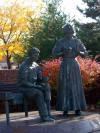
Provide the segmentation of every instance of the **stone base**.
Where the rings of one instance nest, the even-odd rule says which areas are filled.
[[[11,121],[10,125],[7,126],[6,123],[6,119],[4,114],[2,115],[0,115],[0,133],[100,133],[100,114],[98,113],[86,112],[82,112],[82,116],[78,117],[74,115],[74,112],[70,112],[69,116],[68,118],[64,118],[62,115],[62,112],[52,111],[52,115],[55,119],[56,121],[53,123],[47,122],[49,123],[42,123],[39,116],[37,111],[32,111],[34,112],[29,112],[29,117],[27,118],[24,117],[24,113],[10,113],[10,117]]]

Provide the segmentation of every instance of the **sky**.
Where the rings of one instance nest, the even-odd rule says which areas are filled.
[[[84,14],[82,14],[78,11],[77,6],[79,6],[81,10],[82,9],[83,9],[87,7],[86,4],[83,3],[82,0],[63,0],[62,8],[65,13],[70,15],[71,17],[75,17],[75,19],[83,23],[86,23],[94,20],[91,20],[93,19],[87,18],[84,16],[82,15]]]
[[[86,6],[83,2],[82,4],[82,0],[63,0],[63,2],[61,6],[62,6],[62,9],[65,13],[70,15],[70,17],[75,17],[75,19],[81,22],[84,22],[82,23],[93,21],[90,19],[88,19],[84,16],[77,10],[77,6],[79,6],[81,9],[86,7]],[[7,0],[0,0],[0,5],[3,6],[7,3],[5,1]],[[25,0],[26,2],[26,4],[30,4],[31,6],[31,2],[35,0]]]

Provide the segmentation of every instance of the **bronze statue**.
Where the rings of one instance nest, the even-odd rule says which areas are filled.
[[[51,117],[50,110],[50,98],[51,100],[50,86],[47,81],[49,79],[45,78],[43,80],[42,75],[42,73],[39,66],[36,62],[38,59],[39,54],[40,52],[38,48],[31,48],[28,52],[28,58],[20,65],[18,77],[19,88],[24,95],[24,97],[27,99],[31,99],[29,98],[36,100],[39,111],[39,114],[42,120],[43,121],[48,122],[46,121],[51,122],[55,120]]]
[[[68,111],[75,111],[76,116],[77,115],[81,115],[81,110],[86,110],[86,104],[83,87],[82,88],[82,83],[80,70],[78,62],[76,58],[79,54],[82,58],[83,57],[87,56],[87,52],[85,47],[81,42],[81,41],[75,38],[72,38],[74,31],[71,25],[69,24],[68,24],[63,28],[63,32],[65,36],[62,39],[58,40],[53,49],[52,53],[55,58],[62,57],[62,62],[60,67],[59,78],[59,84],[58,89],[57,100],[56,109],[59,111],[63,111],[63,115],[66,116],[68,116]]]

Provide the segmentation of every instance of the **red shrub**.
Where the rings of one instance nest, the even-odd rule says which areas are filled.
[[[86,59],[79,57],[77,57],[80,67],[81,72],[82,74],[83,86],[85,90],[85,91],[92,90],[95,82],[95,85],[97,80],[98,78],[99,73],[100,75],[100,64],[98,63],[94,60],[93,61],[90,59]],[[42,60],[42,64],[43,64],[42,66],[43,76],[47,76],[49,72],[51,75],[51,76],[49,80],[49,82],[51,86],[52,89],[57,89],[58,84],[59,70],[61,62],[61,61],[60,57],[59,59],[56,59],[49,61]]]
[[[42,69],[43,77],[47,76],[48,74],[49,72],[51,76],[50,75],[49,82],[50,84],[52,89],[57,89],[58,84],[59,70],[61,62],[60,57],[59,59],[55,59],[51,61],[48,61],[42,60],[43,66],[42,64]]]
[[[95,82],[96,85],[96,82],[100,73],[100,64],[95,61],[97,60],[93,60],[93,61],[90,59],[86,59],[79,57],[78,56],[78,61],[80,65],[80,69],[82,74],[83,86],[85,90],[85,91],[89,91],[95,88],[93,88]]]

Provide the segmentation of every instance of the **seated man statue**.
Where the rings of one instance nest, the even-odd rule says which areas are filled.
[[[34,98],[34,101],[35,99],[39,110],[39,114],[42,120],[42,121],[46,122],[48,122],[46,121],[51,122],[55,120],[51,117],[50,110],[50,98],[51,100],[50,86],[48,82],[46,81],[48,80],[46,76],[43,80],[42,75],[42,73],[39,66],[36,62],[38,59],[39,53],[40,53],[39,49],[34,47],[34,48],[29,49],[28,54],[28,58],[21,64],[19,69],[18,80],[19,88],[24,95],[25,98],[27,99]]]

